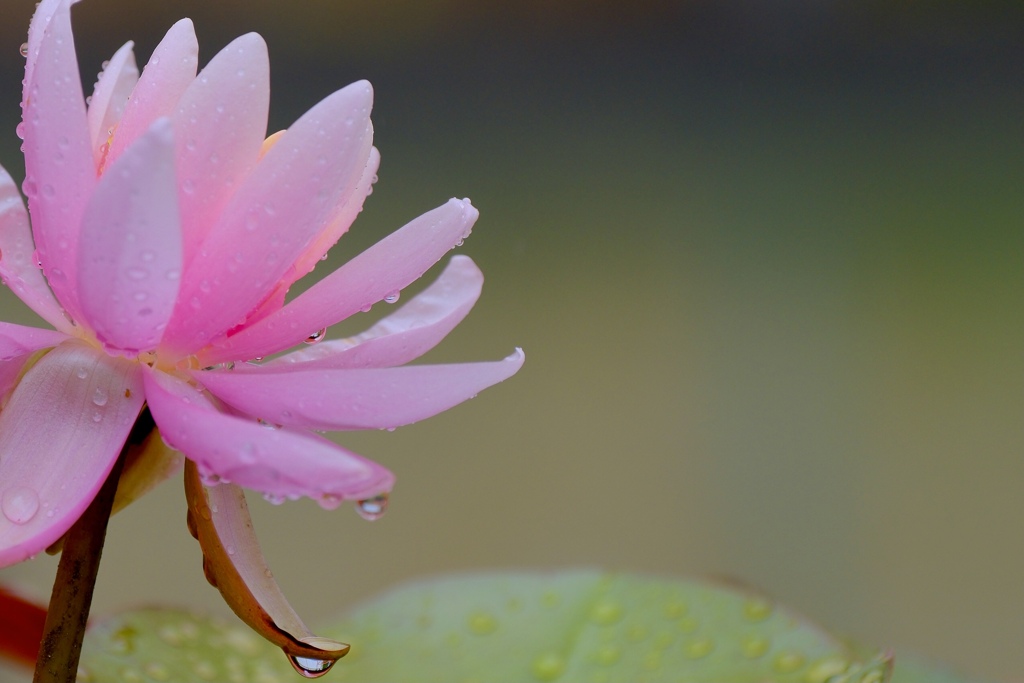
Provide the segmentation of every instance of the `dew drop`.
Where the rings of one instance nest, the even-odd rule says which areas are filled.
[[[356,510],[360,517],[369,521],[374,521],[379,519],[386,513],[389,503],[389,495],[385,493],[370,498],[357,501],[356,506]]]
[[[29,52],[29,47],[27,43],[21,43],[19,50],[22,57],[27,57]]]
[[[383,299],[385,303],[392,304],[396,303],[400,297],[400,292],[396,290],[387,294]]]
[[[536,679],[545,683],[556,680],[563,673],[566,664],[564,658],[555,653],[547,653],[536,658],[531,667],[532,673]]]
[[[125,275],[129,278],[137,281],[145,279],[149,273],[148,269],[136,267],[130,267],[125,270]]]
[[[264,493],[263,496],[264,500],[273,505],[280,505],[284,503],[286,499],[284,495],[268,493]]]
[[[76,376],[80,379],[84,379],[88,376],[88,372],[85,368],[79,367],[76,372]]]
[[[714,647],[714,641],[706,637],[702,637],[691,641],[684,646],[684,656],[690,659],[699,659],[705,657],[713,651]]]
[[[39,508],[39,500],[38,495],[33,489],[22,486],[16,486],[5,491],[0,506],[5,517],[10,521],[16,524],[24,524],[30,521],[36,514]]]
[[[298,674],[306,678],[318,678],[326,674],[331,668],[335,664],[335,660],[321,660],[312,658],[287,655],[288,661]]]
[[[304,341],[304,343],[309,344],[315,344],[320,341],[325,337],[326,333],[326,328],[322,328],[309,335]]]
[[[618,621],[622,615],[622,608],[617,602],[602,600],[593,606],[589,616],[591,621],[599,625],[611,625]]]
[[[101,388],[96,388],[94,393],[93,402],[96,405],[101,407],[107,404],[108,398],[107,392]]]
[[[95,423],[98,423],[102,421],[102,414],[98,412],[95,412],[92,417],[92,421]]]
[[[25,136],[25,130],[26,128],[24,122],[19,122],[16,127],[15,131],[18,138],[24,140]]]
[[[469,616],[468,625],[471,632],[477,635],[487,635],[496,631],[498,626],[497,620],[490,614],[486,612],[475,612]]]

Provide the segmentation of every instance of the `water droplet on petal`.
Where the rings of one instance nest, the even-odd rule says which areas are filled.
[[[387,294],[383,299],[385,303],[392,304],[396,303],[400,297],[400,292],[396,290]]]
[[[27,57],[29,52],[29,47],[27,43],[21,43],[19,50],[22,57]]]
[[[304,341],[304,343],[309,344],[314,344],[320,341],[325,337],[326,333],[326,328],[322,328],[314,332],[307,337]]]
[[[318,678],[326,674],[335,663],[335,660],[322,660],[311,658],[287,655],[288,660],[297,673],[306,678]]]
[[[107,404],[108,398],[107,392],[101,388],[96,388],[93,399],[94,404],[101,407]]]
[[[356,506],[357,513],[364,519],[370,521],[374,521],[381,518],[387,510],[389,503],[389,496],[386,492],[373,497],[357,501]]]
[[[88,371],[84,368],[79,367],[76,372],[76,376],[80,379],[85,379],[88,375]]]
[[[284,495],[268,493],[264,493],[263,496],[264,500],[273,505],[280,505],[284,503],[286,499]]]
[[[16,130],[15,129],[16,134],[20,139],[24,140],[25,134],[25,126],[24,122],[17,123]]]
[[[4,492],[1,505],[4,517],[16,524],[24,524],[30,521],[36,514],[39,508],[39,499],[37,494],[33,489],[22,486],[15,486]]]

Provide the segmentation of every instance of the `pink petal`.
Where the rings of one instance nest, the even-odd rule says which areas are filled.
[[[68,335],[56,331],[22,326],[0,321],[0,401],[15,387],[25,363],[33,352],[43,349],[54,347],[68,339]]]
[[[179,101],[190,83],[195,79],[198,61],[198,45],[191,20],[183,19],[172,26],[157,46],[130,96],[107,155],[107,164],[114,160],[158,118],[172,115],[177,109]]]
[[[258,34],[250,33],[234,40],[216,55],[188,87],[182,96],[174,117],[175,134],[177,139],[177,168],[181,185],[180,192],[186,268],[215,223],[223,207],[257,162],[266,133],[269,104],[269,59],[265,42]]]
[[[115,359],[76,340],[68,340],[40,359],[21,381],[0,417],[0,567],[26,560],[55,542],[68,530],[92,500],[116,460],[142,406],[143,395],[139,364],[121,359]]]
[[[147,369],[144,374],[147,402],[163,437],[197,464],[207,479],[219,479],[260,491],[277,499],[306,496],[319,500],[364,499],[389,491],[393,483],[393,475],[383,467],[346,450],[317,435],[285,429],[270,429],[253,420],[219,412],[205,396],[184,381],[161,372]]]
[[[448,251],[462,242],[468,235],[479,213],[467,200],[452,199],[446,204],[419,217],[357,256],[276,312],[201,353],[204,366],[232,360],[241,360],[272,354],[295,345],[312,333],[336,323],[361,310],[368,310],[372,304],[398,292],[419,277]]]
[[[361,81],[333,94],[308,111],[270,148],[242,187],[235,194],[219,222],[187,269],[179,302],[164,339],[167,348],[182,356],[200,349],[241,322],[268,297],[272,295],[279,281],[335,214],[335,207],[352,192],[361,177],[370,153],[372,133],[368,117],[373,93],[368,83]]]
[[[156,348],[173,308],[180,282],[182,250],[174,162],[174,142],[169,119],[159,120],[120,157],[102,177],[84,217],[79,268],[79,291],[83,314],[100,341],[109,348],[126,350],[132,354]]]
[[[104,147],[111,135],[111,131],[116,127],[121,119],[129,98],[139,79],[139,73],[132,48],[134,44],[130,41],[118,50],[104,68],[96,84],[88,106],[87,117],[96,167],[101,167],[104,155]]]
[[[391,367],[404,364],[417,358],[438,344],[469,312],[480,295],[483,281],[482,273],[468,256],[456,255],[435,282],[397,310],[361,334],[349,338],[318,343],[301,350],[292,352],[265,364],[260,367],[279,369],[297,363],[305,370],[324,369]]]
[[[435,415],[473,397],[482,390],[506,379],[518,371],[526,357],[518,348],[515,353],[502,361],[445,365],[422,365],[385,368],[330,370],[305,370],[303,364],[284,366],[280,369],[257,367],[241,371],[217,370],[193,373],[197,380],[218,398],[237,409],[276,424],[322,430],[384,429],[409,424]]]
[[[24,94],[24,145],[26,168],[25,192],[29,200],[35,244],[52,290],[65,309],[75,318],[79,314],[74,286],[76,281],[76,259],[82,213],[96,183],[96,169],[90,142],[86,113],[70,22],[70,0],[52,0],[42,4],[37,12],[37,18],[50,15],[49,21],[40,32],[35,18],[30,33],[34,45],[30,45],[29,65]]]
[[[0,167],[0,278],[25,303],[51,325],[66,332],[70,332],[72,328],[70,323],[64,316],[35,260],[33,243],[29,219],[20,195],[11,177],[4,169]]]

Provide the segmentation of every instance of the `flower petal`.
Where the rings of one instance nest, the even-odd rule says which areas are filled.
[[[389,491],[393,483],[393,475],[380,465],[347,451],[316,435],[285,429],[270,429],[255,421],[219,412],[205,396],[188,383],[159,371],[147,370],[144,374],[147,402],[163,437],[198,465],[202,473],[262,492],[277,499],[304,496],[333,503],[345,499],[365,499]]]
[[[269,105],[269,59],[265,42],[258,34],[250,33],[233,40],[211,60],[183,94],[173,119],[177,144],[177,168],[181,186],[181,210],[184,233],[184,263],[188,266],[231,196],[257,162],[266,134]]]
[[[208,580],[219,590],[232,610],[247,624],[268,641],[282,648],[289,656],[313,659],[321,663],[323,670],[350,650],[347,644],[315,636],[301,620],[282,593],[266,563],[254,531],[243,489],[233,484],[223,484],[212,487],[203,486],[196,465],[189,460],[185,469],[185,483],[189,528],[202,546],[204,567]]]
[[[139,79],[139,73],[132,48],[134,43],[130,41],[119,49],[109,61],[101,73],[89,102],[87,114],[91,142],[96,166],[100,167],[103,161],[106,143],[111,138],[111,133],[120,121],[131,94]]]
[[[217,370],[195,373],[197,380],[219,399],[239,410],[276,424],[322,430],[388,429],[412,423],[437,414],[473,397],[479,392],[515,374],[523,364],[525,356],[518,348],[514,354],[501,361],[494,362],[332,370],[305,370],[302,364],[273,368],[253,367],[241,370]]]
[[[115,514],[173,475],[180,473],[185,461],[184,455],[166,445],[156,429],[152,429],[137,447],[127,450],[124,468],[120,476],[111,514]]]
[[[182,95],[195,78],[198,61],[198,45],[191,20],[184,18],[172,26],[152,54],[130,96],[107,155],[108,164],[120,156],[122,152],[151,126],[156,119],[171,115],[176,111]]]
[[[93,499],[119,455],[142,405],[143,393],[138,363],[113,358],[77,340],[68,340],[42,358],[24,377],[0,417],[0,567],[26,560],[59,539],[70,528]]]
[[[367,82],[359,82],[334,93],[309,110],[270,148],[241,188],[236,192],[218,224],[187,268],[179,302],[164,341],[178,355],[193,353],[237,325],[274,292],[278,283],[332,218],[339,203],[350,195],[361,177],[370,153],[372,130],[368,120],[373,91]]]
[[[31,354],[40,350],[53,347],[68,339],[67,335],[61,332],[31,327],[26,327],[10,323],[0,322],[0,401],[4,400],[9,392],[14,388]]]
[[[332,325],[402,289],[417,279],[446,253],[467,237],[479,213],[468,200],[451,199],[444,205],[420,216],[354,258],[279,310],[201,353],[204,366],[232,360],[243,360],[272,354],[295,345],[315,331]]]
[[[397,310],[362,333],[353,337],[334,341],[324,341],[266,363],[261,367],[278,369],[298,362],[304,370],[325,369],[391,367],[404,364],[417,358],[435,346],[467,315],[480,295],[483,282],[483,274],[468,256],[456,255],[435,282]]]
[[[85,319],[105,346],[135,353],[156,348],[173,309],[180,281],[182,250],[174,160],[174,143],[169,119],[159,120],[120,157],[102,177],[84,217],[79,265],[79,294]]]
[[[47,278],[56,297],[71,316],[77,318],[79,313],[75,291],[77,247],[82,214],[96,183],[96,169],[90,142],[86,112],[70,23],[70,0],[48,0],[40,5],[30,31],[29,63],[24,92],[24,145],[26,169],[25,192],[28,197],[35,244]],[[42,28],[38,23],[47,17],[49,21]]]
[[[60,305],[55,298],[35,260],[34,247],[28,215],[14,182],[6,171],[0,166],[0,279],[27,305],[45,320],[58,329],[68,332],[72,329],[70,322],[64,317]]]

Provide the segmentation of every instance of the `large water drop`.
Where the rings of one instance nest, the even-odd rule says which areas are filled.
[[[9,521],[20,525],[29,522],[36,514],[39,508],[39,496],[33,489],[22,486],[16,486],[4,492],[0,506],[4,515]]]
[[[386,492],[367,499],[357,501],[356,506],[357,513],[364,519],[370,521],[374,521],[381,518],[387,510],[389,503],[389,496]]]
[[[306,678],[318,678],[326,674],[334,665],[336,660],[323,660],[305,657],[294,656],[289,654],[287,657],[290,663],[297,673]]]

